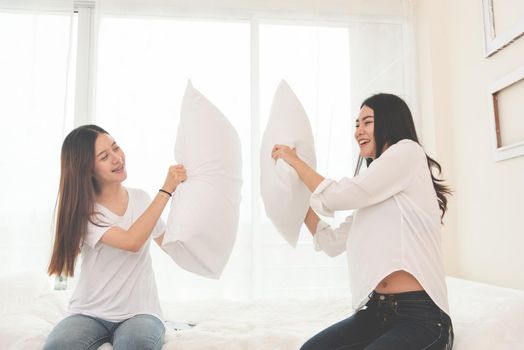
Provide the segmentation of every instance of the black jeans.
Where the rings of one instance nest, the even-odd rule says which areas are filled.
[[[393,350],[451,350],[453,343],[453,331],[451,319],[431,299],[426,292],[421,291],[392,294],[381,294],[374,292],[370,295],[371,299],[364,308],[360,310],[350,317],[331,326],[313,337],[302,346],[300,350],[355,350],[359,349],[374,350],[384,349]]]

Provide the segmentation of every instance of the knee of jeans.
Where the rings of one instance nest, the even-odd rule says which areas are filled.
[[[315,347],[314,340],[312,339],[310,339],[304,343],[300,348],[300,350],[312,350],[319,349],[316,345]]]
[[[125,337],[119,339],[120,344],[118,344],[117,349],[123,349],[130,350],[134,349],[141,350],[152,350],[161,349],[164,343],[165,329],[157,332],[152,332],[148,334],[138,333],[140,332],[129,334]]]
[[[55,345],[54,342],[50,341],[46,341],[42,349],[43,350],[50,350],[57,349],[56,343]]]
[[[63,337],[65,338],[59,338],[47,339],[45,344],[44,345],[43,350],[49,350],[70,349],[74,349],[78,347],[79,345],[77,341],[75,339],[71,338],[67,338]]]
[[[159,350],[162,348],[164,341],[164,337],[163,333],[155,336],[146,337],[142,336],[132,337],[126,339],[125,344],[118,344],[117,349],[135,350]]]

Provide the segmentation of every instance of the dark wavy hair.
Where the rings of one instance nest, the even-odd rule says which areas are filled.
[[[393,94],[380,93],[367,98],[361,105],[361,109],[364,105],[374,110],[374,136],[376,144],[376,155],[375,159],[381,155],[385,145],[391,146],[401,140],[406,139],[419,143],[412,115],[410,109],[403,99]],[[441,221],[447,209],[447,196],[451,195],[452,191],[444,182],[444,180],[437,177],[441,175],[441,167],[439,163],[426,154],[427,162],[434,188],[437,196],[439,207],[441,211]],[[365,160],[368,166],[369,166],[373,160],[369,158]],[[436,177],[433,171],[435,168],[438,172]]]

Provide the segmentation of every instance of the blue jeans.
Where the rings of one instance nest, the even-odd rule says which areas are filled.
[[[365,307],[350,317],[331,326],[313,337],[302,346],[300,350],[355,350],[359,349],[372,350],[451,350],[453,343],[453,330],[451,320],[431,299],[426,292],[422,291],[394,294],[381,294],[373,292],[370,300]]]
[[[43,350],[95,350],[104,343],[108,342],[112,344],[114,350],[162,349],[165,331],[163,323],[157,318],[151,315],[141,314],[130,318],[122,322],[115,323],[84,315],[76,314],[65,318],[57,324],[48,337],[44,346]]]

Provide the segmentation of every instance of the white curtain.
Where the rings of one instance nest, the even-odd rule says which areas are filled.
[[[153,0],[91,0],[75,1],[75,6],[65,0],[29,1],[0,0],[0,46],[4,54],[0,55],[0,96],[8,96],[0,106],[1,123],[10,131],[1,141],[2,149],[11,151],[1,158],[3,193],[0,202],[2,218],[0,251],[8,260],[2,271],[39,267],[45,270],[51,247],[51,224],[58,183],[60,143],[72,127],[87,123],[99,124],[114,136],[126,153],[128,172],[127,186],[142,188],[154,196],[164,178],[168,166],[174,162],[173,150],[182,95],[188,78],[227,116],[241,136],[244,180],[238,238],[229,263],[220,280],[209,280],[184,271],[156,246],[152,250],[155,273],[161,298],[182,300],[215,297],[238,299],[271,296],[321,296],[346,294],[349,288],[345,255],[330,258],[313,250],[310,234],[304,226],[297,249],[290,248],[278,234],[265,215],[259,189],[259,143],[266,123],[273,94],[280,79],[286,79],[304,105],[314,131],[319,171],[324,176],[338,178],[352,175],[357,153],[353,139],[354,121],[362,99],[375,92],[394,92],[412,101],[409,55],[410,40],[401,0],[350,1],[345,5],[337,1],[291,2],[229,0],[218,5],[211,1]],[[337,225],[347,213],[340,213],[332,222]]]
[[[178,299],[199,297],[226,296],[233,298],[244,298],[249,296],[247,289],[251,272],[246,267],[251,249],[246,228],[250,226],[250,140],[249,25],[245,23],[224,23],[189,21],[178,21],[167,18],[140,18],[122,17],[103,14],[99,23],[96,97],[97,103],[95,121],[115,136],[127,156],[128,186],[143,188],[154,196],[163,182],[169,165],[174,163],[174,147],[181,101],[188,78],[192,79],[193,85],[207,96],[229,119],[237,129],[244,147],[243,152],[244,171],[243,176],[245,182],[242,195],[240,230],[235,250],[226,270],[219,281],[209,280],[182,270],[165,254],[155,246],[152,251],[156,277],[161,297]]]
[[[0,274],[30,269],[46,270],[51,248],[52,232],[51,226],[59,179],[60,146],[65,133],[73,125],[72,102],[74,83],[74,67],[75,23],[72,0],[68,1],[10,1],[0,0],[0,112],[2,136],[0,140],[0,184],[1,188],[0,205],[0,255],[2,259]]]
[[[96,99],[94,121],[112,133],[127,154],[128,186],[144,188],[153,196],[163,181],[168,165],[174,163],[173,150],[183,90],[188,78],[226,115],[239,132],[242,144],[244,182],[238,238],[231,259],[220,281],[209,280],[182,270],[157,247],[153,248],[154,267],[161,298],[178,300],[214,297],[241,299],[270,296],[286,296],[305,297],[346,294],[349,289],[345,254],[334,259],[314,251],[309,233],[304,226],[297,249],[290,248],[278,234],[265,215],[260,196],[258,167],[260,139],[267,121],[272,97],[280,79],[286,79],[303,103],[314,129],[319,173],[336,178],[352,175],[357,152],[353,139],[354,121],[362,100],[370,94],[383,91],[406,95],[406,90],[403,22],[397,20],[388,22],[339,20],[335,22],[285,19],[228,17],[222,14],[219,18],[181,16],[171,9],[163,16],[152,14],[141,16],[140,8],[127,6],[124,1],[105,1],[99,9],[97,18]],[[340,213],[332,222],[337,225],[347,213]]]

